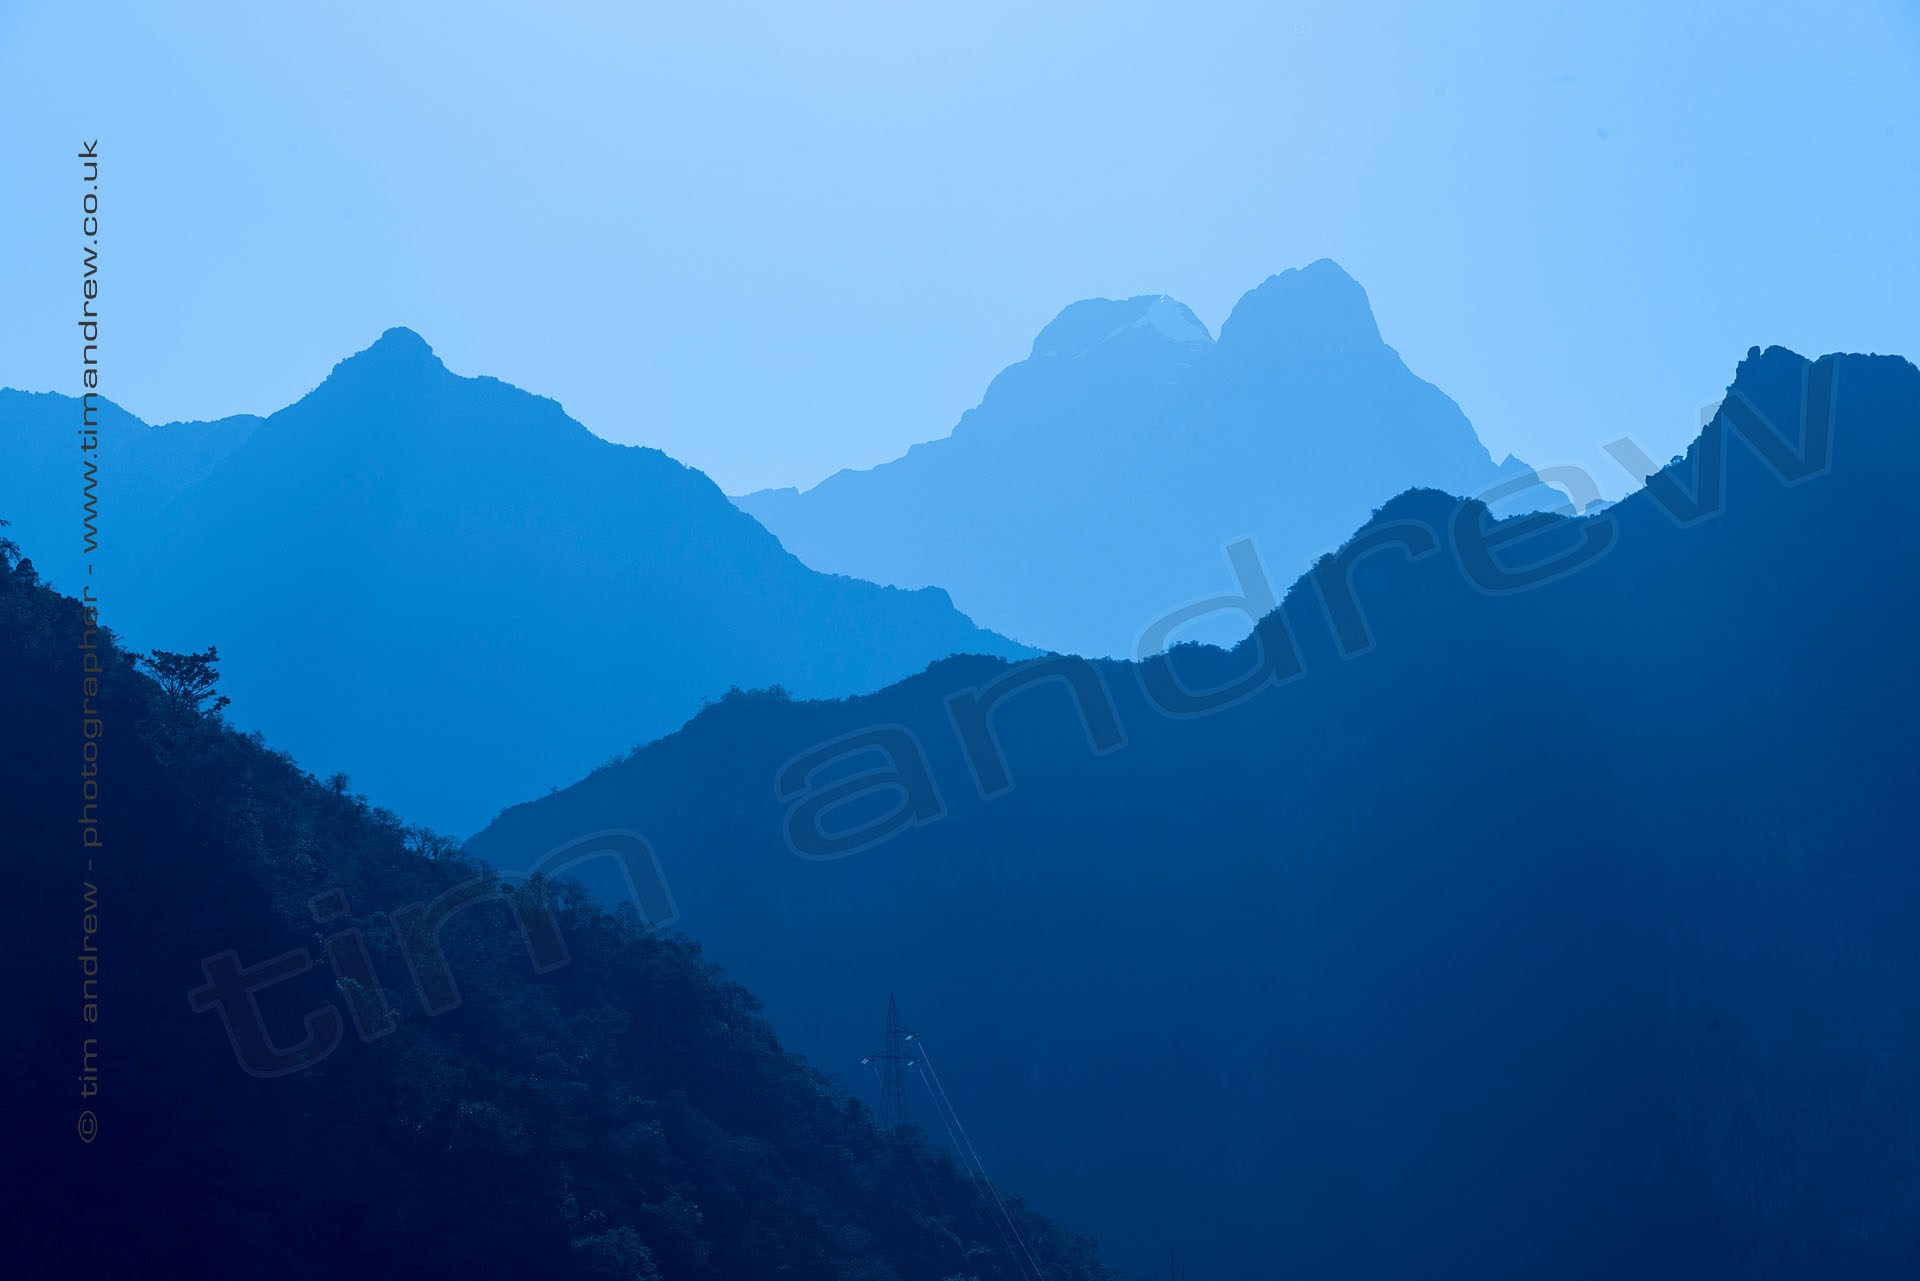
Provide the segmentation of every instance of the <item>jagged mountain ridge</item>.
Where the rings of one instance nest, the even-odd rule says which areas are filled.
[[[836,704],[733,698],[623,763],[500,817],[470,848],[504,858],[601,826],[634,827],[654,840],[690,934],[785,1009],[781,1033],[823,1067],[864,1053],[883,989],[892,989],[967,1097],[973,1137],[995,1166],[1097,1233],[1122,1266],[1149,1269],[1171,1240],[1208,1275],[1653,1276],[1897,1276],[1920,1261],[1920,1120],[1906,1102],[1920,1052],[1905,996],[1920,979],[1920,876],[1905,743],[1920,706],[1909,641],[1920,621],[1920,584],[1885,552],[1908,542],[1900,479],[1920,463],[1920,370],[1894,357],[1802,357],[1754,350],[1694,448],[1632,496],[1589,517],[1491,525],[1480,506],[1423,490],[1388,502],[1320,575],[1301,580],[1236,653],[1187,648],[1156,664],[1095,663],[996,704],[985,749],[965,711],[1015,669],[989,659],[954,660],[871,696]],[[803,807],[844,783],[856,791],[836,822],[856,833],[900,812],[899,829],[866,849],[792,843],[826,818]],[[1268,660],[1286,679],[1199,716],[1176,690],[1228,689]]]

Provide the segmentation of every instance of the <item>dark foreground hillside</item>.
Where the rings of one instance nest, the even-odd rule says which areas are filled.
[[[304,774],[290,759],[168,700],[109,640],[84,652],[81,607],[35,583],[9,550],[0,567],[0,834],[8,885],[4,1081],[11,1104],[2,1195],[9,1225],[0,1271],[17,1278],[774,1278],[1020,1278],[1019,1248],[1054,1278],[1107,1278],[1093,1251],[1008,1198],[1009,1215],[989,1217],[983,1189],[912,1130],[889,1136],[776,1043],[747,991],[719,978],[694,947],[540,882],[513,892],[526,937],[487,871],[441,841]],[[457,1004],[413,982],[393,922],[463,883],[481,892],[438,939]],[[253,993],[263,1025],[233,1002],[234,1041],[202,990],[223,967],[281,961],[303,948],[315,964]],[[82,812],[82,655],[101,658],[95,812]],[[537,923],[559,923],[563,962]]]
[[[869,1008],[801,999],[874,983],[898,993],[996,1171],[1098,1238],[1119,1265],[1145,1271],[1175,1242],[1194,1276],[1494,1278],[1908,1278],[1920,1273],[1920,823],[1914,803],[1920,602],[1910,490],[1920,467],[1920,370],[1887,356],[1802,357],[1752,351],[1718,417],[1645,491],[1593,516],[1491,522],[1482,506],[1428,490],[1400,495],[1293,589],[1237,652],[1188,648],[1147,664],[955,659],[870,697],[828,703],[742,695],[559,794],[510,810],[468,848],[506,864],[586,829],[631,826],[654,841],[689,934],[767,1001],[781,1036],[816,1063],[853,1072],[871,1037]]]

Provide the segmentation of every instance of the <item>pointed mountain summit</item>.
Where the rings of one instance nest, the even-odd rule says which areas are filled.
[[[767,490],[735,499],[809,564],[907,588],[939,582],[971,616],[1028,644],[1087,655],[1130,656],[1146,641],[1201,639],[1231,644],[1251,629],[1253,614],[1221,609],[1165,638],[1154,624],[1197,600],[1272,589],[1334,546],[1391,495],[1421,484],[1470,495],[1502,489],[1501,511],[1561,505],[1560,494],[1527,481],[1532,472],[1512,458],[1496,466],[1454,401],[1412,373],[1381,337],[1364,290],[1334,262],[1324,259],[1271,277],[1240,299],[1215,342],[1189,309],[1163,294],[1073,303],[1041,330],[1029,358],[1001,372],[949,436],[868,471],[838,473],[809,491]],[[1226,549],[1251,536],[1267,584],[1240,582]]]
[[[974,627],[939,589],[904,591],[807,569],[703,475],[658,451],[601,440],[551,401],[492,379],[454,375],[412,330],[390,329],[295,404],[269,417],[150,427],[116,410],[105,417],[114,498],[102,517],[110,547],[102,617],[132,646],[190,651],[218,645],[234,723],[259,729],[321,775],[344,770],[372,800],[456,834],[476,829],[500,806],[537,794],[677,725],[736,684],[831,697],[875,688],[954,653],[1026,654],[1025,648]],[[65,588],[87,575],[74,549],[70,442],[80,406],[67,397],[0,393],[0,510],[48,579]]]
[[[368,392],[386,394],[453,376],[426,340],[410,328],[394,327],[386,330],[369,346],[338,361],[316,392],[330,387],[335,395]]]
[[[396,326],[386,329],[372,345],[341,361],[335,367],[336,371],[354,362],[380,363],[391,367],[401,365],[430,366],[442,370],[446,369],[429,343],[415,331],[405,326]]]
[[[1343,351],[1373,351],[1383,344],[1365,289],[1333,261],[1324,257],[1302,268],[1288,268],[1242,296],[1222,326],[1220,341],[1223,345],[1256,347],[1276,356],[1308,357]]]

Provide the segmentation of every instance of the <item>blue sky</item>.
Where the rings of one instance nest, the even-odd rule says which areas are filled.
[[[876,463],[944,432],[1062,305],[1085,296],[1170,292],[1216,329],[1238,295],[1275,271],[1331,255],[1367,286],[1389,343],[1460,402],[1495,453],[1586,466],[1615,494],[1627,480],[1597,447],[1630,434],[1657,459],[1680,450],[1750,344],[1920,353],[1920,9],[1883,0],[1829,7],[1756,4],[1145,5],[900,3],[200,6],[0,5],[0,385],[75,391],[80,139],[101,138],[106,390],[152,420],[277,409],[391,324],[417,328],[457,372],[492,374],[554,398],[602,436],[661,447],[737,492]]]

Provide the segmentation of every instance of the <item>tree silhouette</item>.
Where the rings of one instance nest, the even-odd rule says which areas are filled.
[[[219,712],[230,704],[230,698],[214,693],[219,677],[217,646],[211,646],[197,655],[156,649],[141,659],[160,684],[168,709],[176,716],[187,714],[202,715]]]
[[[29,588],[39,585],[38,575],[30,559],[26,557],[16,541],[0,534],[0,578],[10,575],[12,579]],[[0,530],[12,523],[0,518]]]

